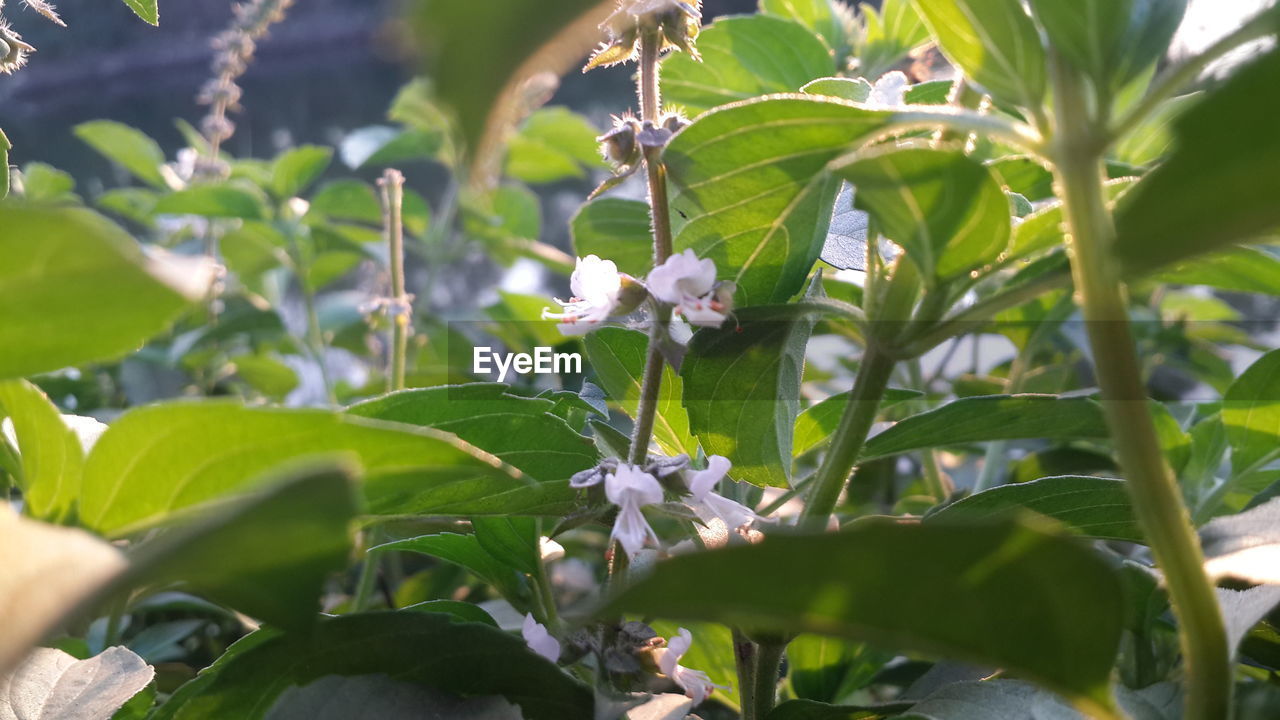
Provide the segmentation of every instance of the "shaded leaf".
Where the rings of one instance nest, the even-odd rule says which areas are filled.
[[[1235,380],[1224,395],[1221,415],[1232,450],[1232,469],[1237,476],[1259,467],[1280,454],[1280,350],[1274,350],[1264,355]]]
[[[836,429],[849,401],[850,393],[844,392],[829,397],[801,412],[796,419],[793,446],[793,454],[798,456],[824,444]],[[896,388],[887,388],[880,404],[881,411],[896,404],[924,396],[922,392]]]
[[[648,344],[646,334],[637,331],[606,327],[593,332],[584,339],[590,364],[610,398],[621,405],[626,412],[634,417],[640,396],[641,384]],[[664,367],[654,426],[654,442],[668,455],[688,454],[693,457],[697,451],[697,442],[691,434],[688,414],[680,402],[684,394],[682,378],[668,366]]]
[[[151,683],[156,671],[141,658],[125,647],[112,647],[91,658],[80,660],[60,649],[38,648],[10,676],[0,676],[0,720],[22,720],[45,718],[64,720],[100,720],[110,717],[131,698]]]
[[[1031,0],[1030,6],[1045,30],[1051,44],[1072,63],[1091,77],[1097,87],[1105,93],[1119,89],[1163,56],[1186,11],[1187,0],[1081,0],[1077,2],[1061,2],[1053,0]]]
[[[643,201],[606,197],[585,203],[572,218],[570,227],[575,254],[580,258],[592,254],[614,261],[620,271],[638,278],[645,276],[652,267],[653,245],[648,204]]]
[[[971,495],[928,515],[926,521],[975,521],[1012,514],[1025,509],[1045,515],[1088,537],[1144,543],[1144,538],[1133,513],[1125,483],[1121,480],[1084,476],[1045,477],[1029,482],[1001,486]]]
[[[122,123],[106,120],[97,120],[76,125],[74,134],[97,152],[121,166],[137,178],[158,189],[165,190],[168,186],[160,170],[165,161],[165,156],[158,143],[140,131]],[[125,0],[131,3],[150,2],[152,15],[150,19],[134,6],[139,15],[155,25],[154,0]]]
[[[1004,667],[1095,707],[1111,706],[1110,676],[1120,637],[1123,609],[1119,581],[1107,562],[1076,542],[1009,518],[982,524],[903,524],[886,518],[857,522],[844,531],[816,536],[771,536],[760,544],[680,556],[659,564],[652,573],[614,597],[603,612],[629,611],[679,619],[712,619],[761,632],[814,632],[869,640],[883,647],[926,652]],[[1020,601],[1013,607],[1006,600],[1015,594]]]
[[[518,708],[499,697],[458,698],[429,687],[393,680],[386,674],[347,676],[326,675],[306,685],[290,687],[276,699],[265,716],[266,720],[348,720],[359,717],[376,718],[383,720],[415,720],[426,717],[454,720],[521,720],[522,716]]]

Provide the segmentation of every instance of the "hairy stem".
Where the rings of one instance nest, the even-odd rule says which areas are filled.
[[[388,242],[391,289],[390,303],[388,309],[392,323],[392,338],[387,386],[389,391],[403,390],[405,386],[406,364],[408,333],[411,320],[411,307],[405,288],[403,226],[402,216],[404,175],[397,170],[388,168],[379,182],[384,215],[384,228]]]
[[[1075,285],[1092,348],[1105,416],[1137,517],[1165,579],[1170,601],[1179,623],[1186,674],[1186,719],[1191,720],[1217,720],[1230,717],[1232,682],[1230,650],[1213,584],[1204,571],[1202,550],[1172,472],[1165,461],[1151,417],[1130,326],[1125,286],[1110,252],[1115,233],[1104,190],[1102,159],[1105,142],[1096,135],[1084,112],[1086,93],[1079,78],[1059,61],[1053,65],[1057,130],[1055,174],[1066,216]]]
[[[772,710],[776,702],[779,668],[787,643],[779,638],[767,640],[751,641],[754,650],[752,668],[749,679],[750,685],[743,684],[741,691],[744,705],[742,716],[742,720],[764,720]],[[747,696],[750,696],[750,710],[747,706]]]
[[[671,308],[655,302],[655,307],[630,452],[630,463],[641,464],[646,460],[655,419],[665,360],[660,349],[668,330]],[[673,243],[666,179],[666,170],[661,160],[661,149],[645,147],[645,158],[654,241],[654,267],[661,265],[671,255]],[[659,66],[658,61],[662,40],[659,29],[644,32],[641,40],[638,91],[641,102],[642,121],[657,124],[660,112]]]

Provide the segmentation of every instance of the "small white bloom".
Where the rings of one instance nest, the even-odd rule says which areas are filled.
[[[716,687],[721,687],[712,683],[708,675],[704,672],[687,668],[679,664],[679,660],[688,652],[692,644],[692,635],[686,628],[679,628],[677,635],[668,639],[666,648],[662,650],[658,659],[659,669],[685,691],[686,696],[692,699],[695,706],[704,701]]]
[[[611,536],[622,546],[629,556],[636,554],[650,539],[655,545],[659,542],[655,532],[648,523],[641,509],[645,505],[662,503],[663,497],[662,487],[652,475],[633,465],[620,464],[615,471],[605,476],[605,487],[606,497],[619,508]]]
[[[693,325],[708,327],[719,327],[727,317],[726,308],[715,296],[716,270],[714,262],[709,259],[700,259],[692,249],[687,249],[681,253],[671,256],[660,266],[652,270],[647,279],[647,286],[651,294],[661,301],[675,305],[675,311]]]
[[[686,479],[692,500],[688,504],[705,524],[717,519],[721,520],[727,528],[736,529],[761,519],[756,513],[742,504],[724,497],[714,492],[715,486],[726,477],[731,465],[727,458],[717,455],[713,455],[708,458],[708,469],[694,472]]]
[[[891,71],[881,76],[874,84],[868,100],[868,104],[890,107],[902,107],[905,103],[905,94],[911,82],[902,71]]]
[[[557,542],[548,537],[543,536],[539,540],[539,548],[542,562],[548,563],[565,558],[565,548]]]
[[[537,622],[531,614],[526,614],[522,627],[522,635],[527,645],[532,651],[554,663],[558,661],[561,647],[559,641],[550,635],[545,626]]]
[[[593,329],[608,318],[618,306],[622,283],[622,277],[613,261],[603,260],[594,254],[578,259],[570,280],[571,291],[575,294],[568,302],[556,299],[564,311],[556,314],[544,307],[542,319],[555,319],[560,321],[559,329],[563,335],[581,335]]]

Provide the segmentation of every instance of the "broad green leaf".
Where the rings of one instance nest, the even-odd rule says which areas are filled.
[[[759,0],[759,12],[794,21],[808,28],[819,35],[830,49],[834,51],[837,57],[843,57],[849,49],[849,34],[844,25],[845,18],[843,12],[838,12],[832,0]]]
[[[1181,114],[1173,123],[1176,148],[1165,163],[1138,182],[1117,208],[1115,252],[1127,275],[1138,275],[1193,256],[1259,237],[1280,228],[1280,203],[1275,203],[1275,188],[1280,186],[1280,140],[1266,114],[1256,110],[1280,100],[1280,50],[1273,50],[1240,71],[1218,88],[1205,93],[1198,103]]]
[[[1086,73],[1105,96],[1125,85],[1163,56],[1186,11],[1187,0],[1078,0],[1071,2],[1056,0],[1031,0],[1030,6],[1046,33],[1052,46],[1078,68]]]
[[[158,24],[158,7],[157,0],[123,0],[123,2],[143,20],[154,26]]]
[[[1224,396],[1221,414],[1232,450],[1232,468],[1237,476],[1259,467],[1280,454],[1280,350],[1274,350],[1264,355],[1252,365],[1233,383]]]
[[[1200,99],[1199,94],[1194,93],[1176,97],[1161,104],[1130,133],[1117,142],[1109,155],[1110,159],[1138,168],[1142,168],[1154,165],[1163,158],[1173,144],[1173,124],[1183,111],[1195,105]]]
[[[592,441],[574,431],[565,421],[549,413],[555,404],[549,399],[522,397],[508,393],[508,386],[496,383],[469,384],[403,391],[355,405],[347,410],[350,415],[432,428],[454,434],[474,446],[497,457],[537,479],[545,482],[564,481],[577,472],[593,466],[599,457]]]
[[[284,152],[276,158],[272,166],[271,189],[278,199],[287,199],[299,194],[312,184],[328,167],[332,159],[333,152],[330,148],[315,146],[303,146]]]
[[[703,59],[701,63],[684,53],[673,54],[662,65],[663,92],[666,100],[684,107],[692,115],[720,105],[772,93],[795,92],[812,80],[832,75],[836,68],[829,49],[811,30],[794,21],[768,15],[720,18],[702,31],[697,40],[697,47]]]
[[[77,200],[73,192],[75,188],[75,179],[69,174],[44,163],[30,162],[23,167],[22,174],[23,197],[32,202],[73,202]]]
[[[681,368],[684,389],[682,403],[688,412],[690,425],[706,453],[726,456],[733,462],[732,478],[761,486],[789,487],[793,434],[799,409],[799,389],[803,373],[805,348],[816,319],[809,317],[781,320],[769,319],[750,307],[737,312],[735,320],[718,329],[706,328],[695,334]]]
[[[0,575],[0,625],[6,629],[0,636],[0,677],[5,676],[34,646],[63,621],[64,617],[99,592],[103,586],[126,568],[124,556],[109,544],[81,530],[60,527],[20,517],[6,504],[0,504],[0,566],[5,569]]]
[[[1013,239],[1007,256],[1011,259],[1022,258],[1052,248],[1065,245],[1066,231],[1062,205],[1058,202],[1053,202],[1025,217],[1013,232]],[[1132,178],[1121,178],[1106,182],[1104,190],[1109,200],[1113,201],[1131,188],[1136,180]]]
[[[835,430],[848,404],[850,393],[844,392],[827,398],[802,411],[796,418],[793,445],[793,454],[798,456],[824,444]],[[908,389],[888,388],[880,405],[881,410],[905,401],[921,397],[923,393]]]
[[[870,439],[862,454],[864,460],[898,454],[916,449],[997,440],[1032,439],[1105,439],[1108,435],[1101,406],[1091,398],[1025,394],[1006,396],[985,396],[959,399],[939,408],[907,418]]]
[[[605,327],[587,335],[584,342],[590,365],[609,397],[634,417],[639,400],[648,344],[646,334],[637,331]],[[680,401],[684,394],[682,377],[665,365],[654,426],[654,442],[666,453],[672,455],[685,454],[697,456],[697,442],[691,434],[688,414]]]
[[[330,575],[345,568],[352,549],[351,533],[357,510],[357,490],[350,472],[334,468],[318,467],[294,472],[283,478],[273,474],[256,484],[264,489],[214,508],[131,549],[129,556],[132,569],[123,582],[127,585],[145,584],[163,587],[177,582],[250,616],[287,629],[309,629],[319,617],[321,592]]]
[[[297,373],[283,361],[269,355],[254,355],[246,354],[230,358],[229,363],[234,366],[236,375],[255,390],[270,398],[282,399],[299,386],[299,379]]]
[[[541,560],[540,544],[537,521],[533,518],[506,517],[478,517],[471,520],[475,537],[486,552],[507,566],[527,574],[537,573]]]
[[[928,30],[909,0],[883,0],[877,9],[867,2],[859,3],[854,54],[858,64],[857,71],[872,79],[876,79],[902,61],[912,50],[929,40]]]
[[[165,162],[165,156],[158,143],[143,133],[129,126],[109,120],[98,120],[77,125],[74,129],[75,135],[100,154],[115,162],[139,179],[158,189],[169,189],[160,169]],[[149,19],[134,7],[141,17]],[[154,23],[154,14],[149,21]]]
[[[575,254],[580,258],[593,254],[614,261],[620,271],[638,278],[644,277],[653,266],[653,243],[648,203],[641,201],[610,197],[604,197],[585,203],[572,218],[570,227]]]
[[[599,132],[586,118],[563,107],[549,107],[538,110],[523,123],[519,131],[508,141],[505,171],[508,176],[533,184],[553,182],[570,178],[585,177],[588,169],[603,167],[603,161],[595,139]]]
[[[64,720],[100,720],[111,717],[131,698],[141,692],[152,682],[156,671],[136,654],[125,647],[109,647],[96,656],[82,660],[56,648],[38,648],[9,676],[0,676],[0,718],[18,720],[46,718]]]
[[[797,697],[824,702],[833,702],[869,684],[880,669],[894,657],[893,653],[874,648],[869,645],[829,636],[802,634],[788,643],[786,655],[790,687]]]
[[[782,702],[768,714],[767,720],[881,720],[901,711],[905,711],[914,704],[910,701],[903,701],[861,706],[843,705],[833,705],[811,700],[799,699]]]
[[[249,220],[259,220],[267,217],[261,198],[247,189],[227,184],[196,185],[164,196],[154,206],[154,213],[159,214],[185,215],[189,214],[215,218],[237,218]]]
[[[509,125],[526,110],[521,101],[529,92],[516,86],[542,71],[559,75],[584,59],[591,47],[600,41],[599,23],[617,6],[610,0],[560,0],[554,3],[461,3],[448,0],[416,0],[413,24],[424,50],[423,55],[440,101],[451,109],[468,156],[483,169],[489,157],[498,150]]]
[[[484,548],[476,535],[465,535],[454,533],[440,533],[396,541],[377,546],[371,552],[403,551],[419,553],[436,557],[469,570],[482,580],[498,589],[510,601],[520,597],[521,591],[515,569],[501,561]]]
[[[830,99],[790,96],[729,106],[704,115],[672,139],[664,154],[674,192],[671,200],[676,250],[692,249],[715,262],[720,279],[737,282],[736,302],[741,306],[784,302],[800,291],[825,242],[833,204],[840,182],[826,171],[827,164],[870,135],[883,130],[893,115]]]
[[[864,79],[860,78],[855,79],[835,77],[826,77],[812,81],[803,86],[800,90],[811,95],[819,95],[838,98],[859,103],[867,101],[873,89],[872,85]]]
[[[337,220],[360,222],[378,226],[382,220],[382,212],[378,198],[373,188],[366,183],[356,180],[345,179],[326,183],[312,197],[309,213]]]
[[[996,99],[1026,108],[1039,108],[1046,91],[1046,54],[1040,42],[1038,31],[1019,0],[914,0],[914,5],[938,42],[943,54],[962,70],[965,76],[984,88]]]
[[[497,628],[498,624],[485,610],[476,605],[467,602],[447,600],[430,600],[400,608],[405,611],[435,613],[453,615],[462,621],[483,623]]]
[[[1124,481],[1090,476],[1062,476],[1043,478],[1029,482],[996,487],[961,499],[927,516],[926,521],[978,521],[1015,513],[1022,509],[1028,509],[1055,519],[1071,529],[1091,538],[1146,543],[1135,518]]]
[[[461,698],[449,693],[447,688],[432,688],[393,679],[384,673],[354,676],[326,675],[305,685],[289,687],[273,702],[264,720],[349,720],[353,718],[377,718],[381,720],[410,720],[418,718],[446,718],[450,720],[523,720],[519,708],[499,696],[484,696]]]
[[[842,532],[811,536],[773,535],[762,543],[676,557],[657,566],[654,571],[614,597],[603,613],[633,612],[673,619],[707,619],[765,632],[812,632],[870,641],[889,650],[924,652],[1004,668],[1095,707],[1110,706],[1110,678],[1122,627],[1123,605],[1119,579],[1106,561],[1075,540],[1008,518],[985,523],[909,525],[890,518],[859,521]]]
[[[58,410],[38,387],[24,380],[0,381],[0,413],[7,414],[13,423],[22,462],[22,473],[19,479],[26,512],[34,517],[59,522],[67,520],[71,515],[80,484],[84,461],[84,453],[80,439],[75,431],[65,423]]]
[[[962,152],[921,148],[908,148],[863,155],[852,163],[839,168],[838,174],[855,186],[854,206],[868,212],[886,236],[904,247],[909,258],[916,263],[925,279],[946,280],[979,268],[996,259],[1009,245],[1011,221],[1008,199],[988,168]]]
[[[466,696],[501,695],[519,706],[528,720],[562,720],[592,717],[592,691],[528,649],[521,638],[481,623],[457,622],[451,615],[414,612],[384,612],[337,617],[320,623],[311,636],[289,635],[260,631],[233,646],[221,659],[181,689],[154,714],[154,720],[192,720],[219,717],[260,720],[275,699],[290,686],[303,686],[324,676],[386,674],[397,679]]]
[[[252,489],[261,482],[261,475],[282,464],[321,454],[348,453],[358,458],[366,475],[365,493],[375,514],[441,511],[469,515],[474,503],[530,488],[518,472],[451,435],[432,429],[375,421],[327,411],[245,407],[231,402],[177,402],[133,409],[113,423],[87,458],[80,502],[80,520],[85,526],[114,537],[165,521],[176,511]]]
[[[95,212],[77,208],[40,208],[11,205],[0,206],[0,314],[0,379],[35,374],[77,364],[114,359],[139,347],[143,342],[167,329],[187,306],[189,300],[168,282],[172,268],[161,275],[162,264],[146,257],[127,233]]]
[[[1155,282],[1188,285],[1201,285],[1230,291],[1276,295],[1280,295],[1280,257],[1261,248],[1247,247],[1237,247],[1174,265],[1147,277]]]
[[[894,720],[1020,720],[1024,718],[1063,720],[1087,720],[1089,716],[1081,713],[1062,698],[1024,681],[1009,679],[996,679],[984,681],[946,684],[922,699],[906,713],[894,716]],[[1160,683],[1135,691],[1119,686],[1117,698],[1125,716],[1139,720],[1170,720],[1181,715],[1182,696],[1179,687],[1173,683]]]

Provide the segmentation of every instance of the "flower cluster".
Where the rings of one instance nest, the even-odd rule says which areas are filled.
[[[607,500],[619,509],[610,536],[632,558],[647,545],[660,546],[659,538],[641,511],[644,506],[661,504],[664,498],[664,487],[661,480],[686,470],[689,458],[683,455],[675,458],[655,458],[642,467],[610,459],[596,467],[576,474],[570,480],[570,487],[581,489],[603,484]],[[761,518],[749,508],[714,492],[715,487],[726,477],[731,467],[730,460],[714,454],[708,458],[708,467],[704,470],[683,472],[684,487],[680,489],[684,502],[703,523],[723,522],[727,529],[740,530]]]
[[[709,259],[700,259],[693,250],[688,249],[667,259],[663,264],[651,271],[643,283],[626,274],[619,272],[615,263],[592,255],[578,259],[570,280],[573,296],[567,301],[556,299],[562,310],[556,313],[545,307],[541,318],[558,320],[561,333],[567,335],[581,335],[600,326],[611,317],[624,315],[634,311],[647,296],[673,306],[673,312],[695,326],[720,327],[732,310],[732,297],[736,286],[730,282],[717,282],[715,263]]]
[[[701,26],[701,0],[695,0],[691,3],[680,0],[619,0],[618,7],[599,27],[607,34],[607,40],[595,51],[585,67],[583,72],[599,67],[607,67],[631,60],[636,57],[641,36],[646,32],[660,31],[663,38],[663,51],[677,47],[696,59],[701,60],[694,43]]]
[[[211,162],[200,169],[206,174],[216,174],[221,171],[216,161],[219,146],[234,134],[235,126],[226,116],[229,111],[238,109],[242,91],[236,81],[245,73],[256,51],[256,41],[265,35],[271,25],[283,19],[285,12],[295,0],[245,0],[233,7],[233,19],[230,27],[215,37],[212,43],[215,53],[212,65],[214,76],[201,89],[197,97],[199,104],[210,106],[210,112],[202,119],[200,128],[209,146]]]

